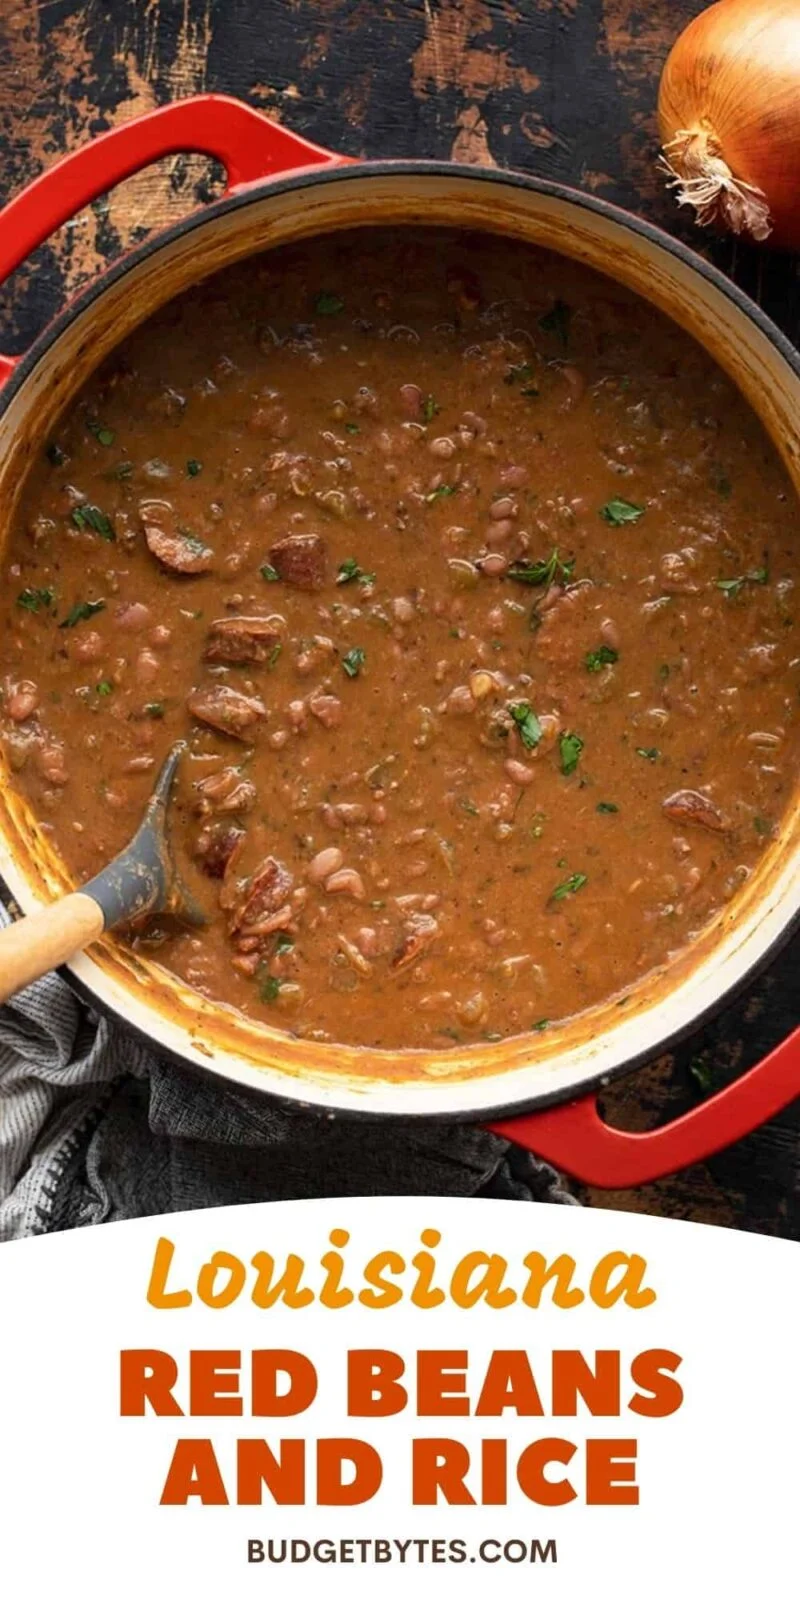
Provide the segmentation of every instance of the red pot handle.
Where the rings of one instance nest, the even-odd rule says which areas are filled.
[[[51,233],[101,194],[154,161],[178,152],[198,152],[221,160],[227,172],[227,194],[253,181],[302,167],[340,164],[349,159],[329,152],[272,121],[253,108],[228,96],[205,94],[174,102],[118,125],[70,153],[48,168],[0,211],[0,284],[10,275]],[[0,385],[17,364],[15,358],[0,356]]]
[[[668,1125],[648,1132],[635,1133],[613,1129],[601,1119],[594,1095],[529,1116],[491,1124],[491,1130],[546,1159],[580,1181],[603,1189],[628,1188],[651,1182],[712,1155],[741,1138],[788,1106],[800,1093],[800,1027],[763,1060],[732,1083]]]

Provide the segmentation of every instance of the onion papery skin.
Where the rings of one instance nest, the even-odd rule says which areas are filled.
[[[658,100],[659,133],[668,180],[682,203],[694,206],[697,221],[784,248],[800,250],[800,0],[721,0],[690,22],[675,44],[663,69]]]

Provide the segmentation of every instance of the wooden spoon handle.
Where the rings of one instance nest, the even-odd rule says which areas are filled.
[[[77,891],[0,931],[0,1004],[4,1002],[37,978],[51,971],[76,954],[104,931],[103,912],[94,900]]]

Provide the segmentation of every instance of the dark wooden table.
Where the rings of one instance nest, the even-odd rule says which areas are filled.
[[[157,104],[207,89],[236,94],[313,140],[358,157],[426,156],[518,168],[582,188],[645,214],[713,256],[800,343],[799,262],[699,235],[666,195],[656,172],[655,101],[660,70],[671,41],[703,0],[151,0],[0,0],[0,198],[5,199],[60,154],[93,135]],[[68,295],[105,261],[213,193],[219,177],[200,157],[179,157],[126,182],[51,240],[0,294],[0,349],[19,352]],[[642,1128],[664,1121],[765,1054],[798,1022],[799,939],[794,942],[741,1001],[684,1047],[609,1091],[606,1111],[619,1125]],[[719,1223],[800,1239],[800,1102],[778,1119],[707,1164],[641,1190],[587,1196],[591,1203]]]

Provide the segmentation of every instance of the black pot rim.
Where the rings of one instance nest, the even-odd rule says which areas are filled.
[[[111,287],[174,241],[212,224],[221,217],[261,203],[266,198],[324,185],[375,177],[464,179],[505,189],[519,189],[562,201],[611,221],[677,259],[713,287],[756,326],[800,380],[800,352],[754,301],[726,276],[687,245],[646,220],[608,202],[565,185],[516,172],[450,162],[402,159],[354,162],[339,166],[307,169],[250,183],[189,215],[122,256],[79,292],[33,341],[0,389],[0,417],[4,414],[23,385],[65,330]],[[268,1097],[286,1108],[331,1117],[374,1122],[426,1120],[459,1123],[506,1120],[586,1097],[680,1044],[731,1005],[772,962],[800,926],[800,911],[788,919],[756,963],[707,1006],[654,1045],[605,1070],[588,1074],[579,1086],[554,1087],[524,1099],[477,1109],[429,1112],[329,1106],[284,1095],[272,1085],[260,1088],[255,1067],[252,1084],[243,1084],[208,1063],[159,1044],[115,1010],[68,968],[59,969],[61,976],[91,1009],[122,1025],[148,1049],[237,1093]],[[0,896],[9,909],[14,897],[0,875]]]

